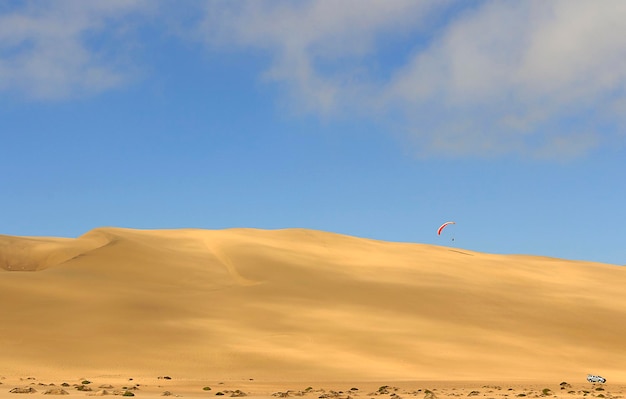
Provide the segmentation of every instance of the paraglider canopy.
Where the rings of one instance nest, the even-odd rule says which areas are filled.
[[[453,221],[448,221],[443,224],[438,228],[437,233],[439,235],[441,235],[442,230],[447,226],[451,224],[457,224]]]

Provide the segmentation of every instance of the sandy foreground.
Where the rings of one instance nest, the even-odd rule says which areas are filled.
[[[561,383],[529,381],[488,382],[472,381],[396,381],[389,383],[368,381],[320,382],[308,382],[233,381],[165,380],[161,377],[153,378],[125,378],[113,376],[100,376],[89,380],[81,378],[74,381],[52,382],[43,382],[34,377],[4,378],[0,387],[0,398],[12,398],[42,394],[54,396],[75,397],[91,397],[95,396],[126,397],[130,396],[148,398],[164,397],[219,398],[241,397],[260,398],[320,398],[352,399],[360,398],[383,399],[422,398],[427,399],[473,397],[478,398],[599,398],[623,398],[626,391],[626,385],[620,384]],[[17,390],[25,393],[11,393]]]
[[[15,396],[10,389],[32,387],[40,394],[61,387],[72,396],[86,396],[102,390],[112,393],[130,390],[138,396],[160,396],[166,391],[183,396],[236,396],[239,391],[250,397],[298,396],[307,397],[430,398],[427,389],[438,397],[466,396],[489,397],[622,397],[626,378],[626,270],[621,266],[530,256],[485,254],[458,248],[378,241],[304,229],[273,230],[239,229],[219,230],[140,230],[100,227],[76,239],[0,236],[0,396]],[[609,381],[602,387],[585,382],[587,373],[601,374]],[[78,391],[74,385],[86,380],[91,391]],[[572,385],[561,390],[561,381]]]

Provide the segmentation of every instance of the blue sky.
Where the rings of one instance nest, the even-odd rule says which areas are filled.
[[[0,136],[1,234],[75,237],[101,225],[140,228],[309,228],[384,240],[449,245],[492,253],[518,253],[626,264],[626,145],[626,3],[567,1],[488,2],[422,1],[230,1],[188,2],[127,0],[95,1],[8,1],[0,5]],[[438,238],[436,228],[449,219],[458,222]]]

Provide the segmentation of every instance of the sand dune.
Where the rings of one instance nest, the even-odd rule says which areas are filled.
[[[492,255],[455,248],[384,242],[303,229],[269,231],[250,229],[210,230],[137,230],[101,227],[75,239],[0,236],[0,348],[2,352],[0,375],[120,375],[147,376],[168,375],[192,378],[304,381],[451,380],[581,380],[588,372],[600,373],[611,381],[626,381],[626,292],[626,269],[617,266],[539,257]]]

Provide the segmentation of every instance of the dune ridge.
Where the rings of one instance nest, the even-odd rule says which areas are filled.
[[[463,249],[418,244],[385,242],[305,229],[143,230],[101,227],[75,239],[0,236],[0,287],[4,308],[0,316],[0,347],[3,352],[0,374],[11,375],[59,372],[84,374],[183,375],[189,378],[255,379],[300,381],[323,380],[417,380],[577,379],[589,372],[599,373],[613,381],[626,382],[626,371],[621,351],[626,335],[626,269],[611,265],[531,256],[486,254]]]
[[[77,239],[46,237],[17,237],[0,235],[0,269],[11,271],[33,271],[42,270],[48,267],[57,265],[102,246],[109,244],[110,240],[106,235],[93,232]]]

